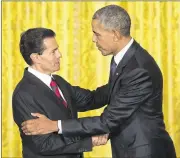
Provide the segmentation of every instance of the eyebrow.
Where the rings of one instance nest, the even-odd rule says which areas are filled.
[[[53,51],[57,50],[59,47],[60,46],[56,47],[56,48],[51,51]]]
[[[100,34],[94,31],[93,31],[95,34],[100,35]]]

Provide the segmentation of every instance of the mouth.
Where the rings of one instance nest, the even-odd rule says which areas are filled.
[[[99,46],[96,47],[100,50],[102,48]]]
[[[99,51],[103,51],[104,50],[100,47],[97,47]]]

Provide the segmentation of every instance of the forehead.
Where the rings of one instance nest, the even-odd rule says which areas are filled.
[[[55,37],[48,37],[44,39],[43,42],[46,48],[48,49],[49,48],[53,48],[51,49],[58,47],[57,41],[56,41]]]

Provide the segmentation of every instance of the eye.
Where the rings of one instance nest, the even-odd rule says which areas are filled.
[[[99,38],[102,36],[100,34],[96,34],[96,37]]]
[[[94,32],[94,34],[97,38],[98,37],[101,35],[98,33]]]

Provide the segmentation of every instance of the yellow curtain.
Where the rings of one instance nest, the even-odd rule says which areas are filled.
[[[103,57],[92,42],[91,19],[94,12],[101,7],[111,4],[116,4],[125,8],[130,14],[132,21],[132,27],[131,31],[132,35],[155,59],[159,65],[163,73],[164,79],[164,85],[163,108],[166,127],[170,134],[174,142],[176,148],[177,156],[180,157],[180,123],[179,119],[180,113],[180,48],[179,40],[180,34],[180,2],[140,2],[142,1],[134,2],[115,2],[111,1],[105,2],[101,1],[67,2],[60,2],[54,1],[50,2],[25,2],[21,1],[17,2],[3,1],[2,4],[2,91],[2,157],[21,157],[21,142],[17,127],[13,121],[12,114],[12,106],[11,99],[14,88],[21,78],[23,73],[24,67],[27,66],[21,57],[18,46],[21,33],[29,28],[36,27],[45,27],[53,29],[56,33],[60,49],[63,55],[61,62],[61,69],[58,73],[74,85],[79,85],[86,88],[93,89],[100,85],[104,84],[108,81],[110,57]],[[106,146],[95,147],[93,151],[85,154],[86,158],[97,157],[111,157],[111,153],[110,142]],[[101,109],[79,114],[80,117],[85,116],[89,116],[100,115],[103,109]]]

